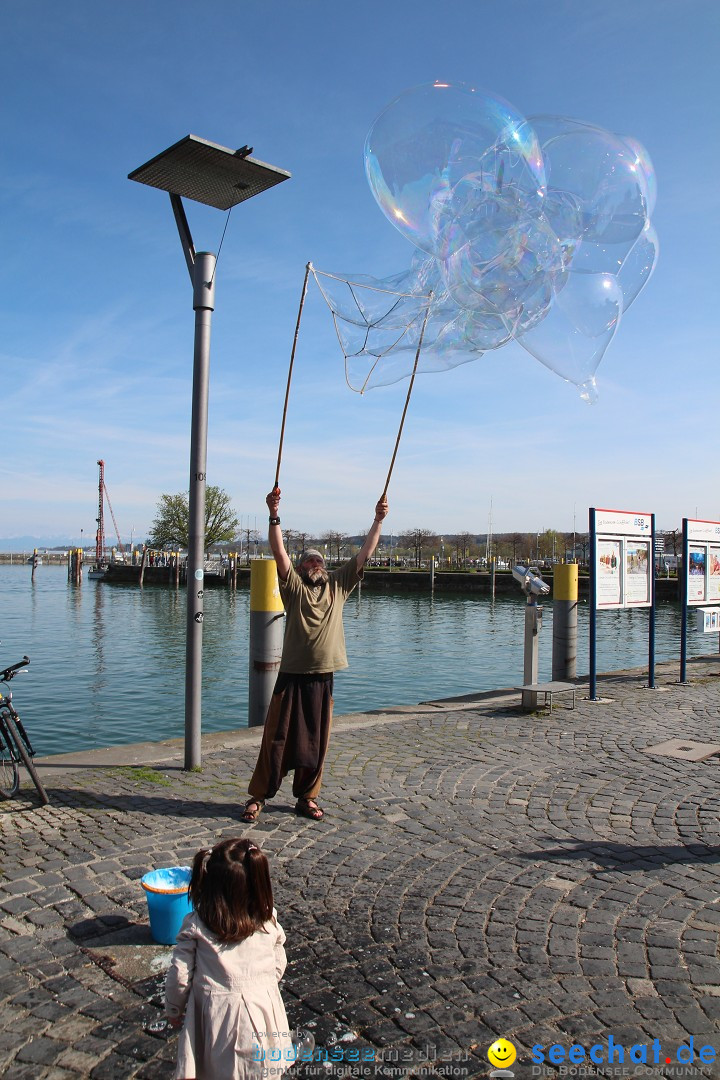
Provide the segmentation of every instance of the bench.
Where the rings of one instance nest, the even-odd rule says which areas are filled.
[[[572,693],[572,703],[571,708],[575,709],[575,701],[576,685],[559,681],[550,681],[550,682],[534,684],[528,684],[514,688],[524,693],[544,694],[544,706],[549,708],[552,712],[553,695],[568,693]]]

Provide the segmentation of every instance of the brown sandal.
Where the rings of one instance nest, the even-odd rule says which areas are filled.
[[[265,800],[256,798],[250,798],[245,805],[241,820],[247,823],[252,823],[256,822],[265,804]],[[255,806],[255,810],[250,808]]]
[[[316,799],[299,799],[296,804],[295,809],[295,814],[316,821],[322,820],[324,816],[324,811],[317,804]]]

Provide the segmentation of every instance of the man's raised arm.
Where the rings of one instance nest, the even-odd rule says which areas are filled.
[[[389,510],[387,498],[383,496],[376,505],[375,512],[375,519],[367,535],[363,545],[356,557],[358,571],[362,570],[366,561],[372,554],[377,546],[380,536],[382,527],[382,523]]]
[[[266,501],[269,511],[269,523],[268,538],[271,550],[276,563],[278,575],[282,582],[286,581],[291,568],[291,563],[285,548],[280,526],[279,509],[279,504],[281,493],[279,488],[275,487],[266,497]]]

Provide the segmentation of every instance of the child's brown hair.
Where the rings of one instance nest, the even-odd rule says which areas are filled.
[[[251,840],[234,838],[222,841],[211,848],[201,849],[194,857],[189,892],[190,900],[205,926],[223,943],[232,943],[244,940],[271,918],[273,910],[273,897],[267,857]]]

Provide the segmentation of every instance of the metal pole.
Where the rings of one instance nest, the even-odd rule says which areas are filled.
[[[553,632],[552,655],[552,679],[561,681],[576,678],[577,670],[577,623],[578,601],[578,568],[576,563],[555,565],[553,579]]]
[[[597,569],[596,508],[591,508],[589,512],[589,521],[590,563],[589,567],[590,583],[589,642],[589,700],[597,700],[597,663],[596,658],[597,636]]]
[[[274,560],[252,559],[250,565],[250,619],[248,723],[249,727],[262,726],[265,721],[280,667],[284,634],[284,607],[280,596],[276,565]]]
[[[201,765],[201,717],[202,639],[204,612],[204,562],[207,441],[211,318],[214,307],[215,254],[198,251],[193,264],[193,305],[195,312],[195,329],[190,462],[187,586],[185,719],[185,770],[197,768]]]
[[[681,594],[681,645],[680,668],[680,683],[687,683],[687,644],[688,622],[688,556],[689,552],[688,529],[688,519],[684,518],[682,524],[683,528],[682,545],[682,571]],[[678,576],[681,569],[678,567]]]
[[[656,589],[654,553],[655,549],[655,516],[654,512],[651,516],[651,546],[649,555],[650,589],[650,599],[651,603],[649,617],[649,648],[648,671],[648,688],[655,688],[655,641],[656,619]]]
[[[538,636],[541,629],[543,608],[531,597],[527,602],[525,609],[524,652],[524,674],[523,681],[524,685],[536,685],[539,681],[539,663]],[[521,705],[524,711],[533,711],[537,708],[538,698],[538,691],[522,691]]]

